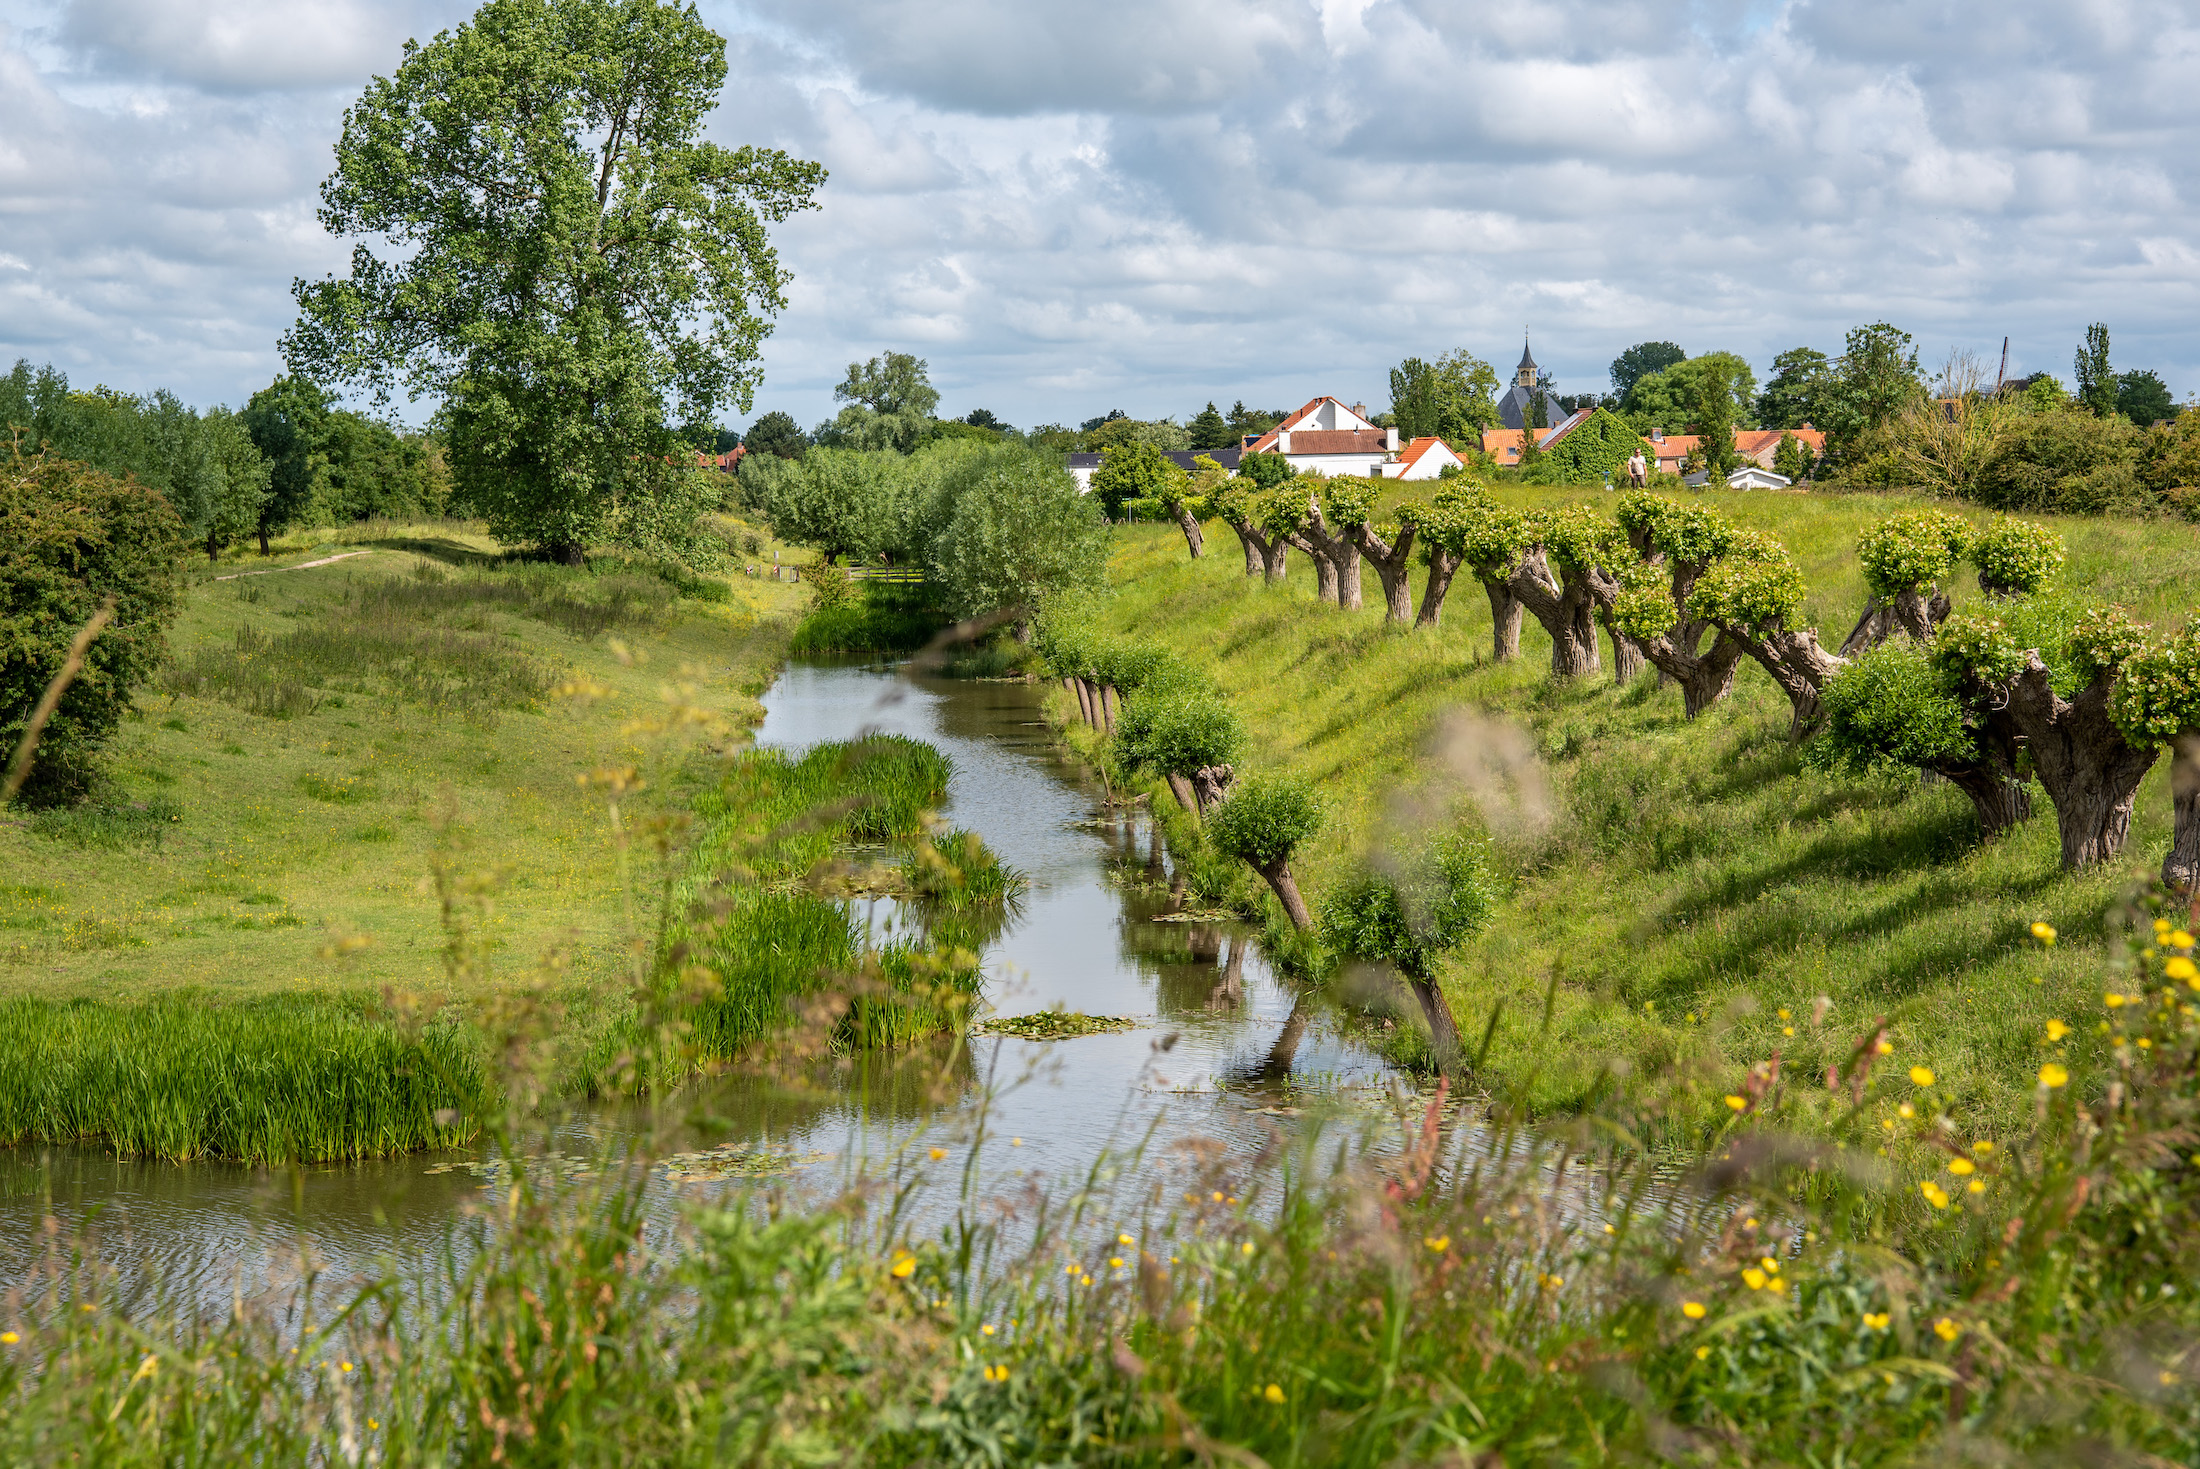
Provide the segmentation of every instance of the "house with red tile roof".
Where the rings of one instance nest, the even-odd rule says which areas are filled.
[[[1316,471],[1328,475],[1376,475],[1400,446],[1397,430],[1377,427],[1365,414],[1365,410],[1349,407],[1331,396],[1316,398],[1264,434],[1246,436],[1245,453],[1279,453],[1299,471]]]
[[[699,451],[697,455],[697,464],[699,468],[714,469],[724,472],[734,472],[739,462],[747,452],[745,445],[737,445],[731,450],[724,453],[705,452]]]
[[[1402,480],[1429,480],[1438,478],[1447,466],[1464,467],[1464,461],[1439,437],[1427,436],[1414,439],[1398,456],[1396,460],[1381,467],[1384,477]]]
[[[1523,428],[1497,428],[1482,431],[1480,449],[1500,467],[1518,466],[1530,430]],[[1594,408],[1588,408],[1570,415],[1558,424],[1546,429],[1536,430],[1538,447],[1547,450],[1593,416]]]

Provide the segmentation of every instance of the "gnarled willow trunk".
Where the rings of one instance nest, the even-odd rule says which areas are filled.
[[[2107,706],[2115,675],[2103,673],[2067,701],[2053,691],[2048,670],[2036,651],[2027,651],[2025,666],[1999,690],[2004,703],[1991,717],[1992,724],[2006,724],[2025,740],[2034,768],[2055,807],[2065,870],[2079,870],[2114,858],[2126,843],[2137,786],[2158,756],[2158,748],[2132,746],[2110,718]]]
[[[1363,606],[1360,582],[1360,550],[1348,527],[1333,531],[1326,521],[1318,497],[1310,497],[1308,518],[1300,533],[1310,552],[1318,560],[1326,558],[1334,572],[1335,595],[1325,599],[1333,601],[1344,610],[1357,611]]]
[[[1311,537],[1301,534],[1295,534],[1283,539],[1307,555],[1315,570],[1317,600],[1333,605],[1339,604],[1339,584],[1338,569],[1324,547]]]
[[[1245,562],[1244,573],[1247,577],[1260,575],[1264,568],[1266,545],[1265,540],[1247,526],[1231,520],[1230,525],[1240,540]]]
[[[1555,576],[1542,546],[1531,547],[1512,570],[1507,582],[1514,596],[1550,635],[1553,645],[1551,670],[1554,677],[1569,678],[1597,672],[1601,664],[1595,616],[1597,602],[1584,578]]]
[[[1614,671],[1615,683],[1623,687],[1629,686],[1651,666],[1640,642],[1614,627],[1606,626],[1614,648]]]
[[[1998,762],[1980,762],[1976,764],[1935,766],[1934,770],[1971,799],[1985,840],[1990,842],[2032,816],[2029,787],[2015,779],[2006,767]]]
[[[1443,603],[1461,562],[1458,556],[1432,544],[1430,548],[1429,563],[1422,596],[1415,622],[1416,628],[1439,625]]]
[[[1414,614],[1409,581],[1410,561],[1416,533],[1412,525],[1401,525],[1394,542],[1387,541],[1369,526],[1362,524],[1349,529],[1361,553],[1375,568],[1384,590],[1386,605],[1386,621],[1403,625],[1412,622]]]
[[[1441,1067],[1447,1070],[1451,1068],[1460,1051],[1460,1038],[1456,1021],[1446,998],[1433,979],[1406,973],[1405,978],[1417,1001],[1430,1028],[1433,1049]]]
[[[1275,892],[1294,928],[1302,932],[1309,930],[1312,925],[1311,916],[1288,865],[1288,860],[1280,860],[1272,863],[1256,864],[1256,869]]]
[[[1204,535],[1202,527],[1182,500],[1177,500],[1172,507],[1175,518],[1186,539],[1190,557],[1195,560],[1203,557]]]
[[[2183,732],[2175,739],[2171,784],[2174,816],[2172,841],[2162,869],[2162,882],[2174,891],[2182,891],[2188,899],[2200,891],[2200,732]]]
[[[1493,627],[1493,658],[1497,663],[1510,661],[1519,655],[1519,641],[1523,617],[1523,608],[1508,584],[1485,576],[1479,577],[1490,604]]]

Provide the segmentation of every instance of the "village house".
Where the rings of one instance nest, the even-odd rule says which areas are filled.
[[[1188,474],[1197,475],[1200,471],[1195,462],[1201,458],[1209,458],[1230,474],[1235,474],[1244,451],[1237,448],[1178,451],[1162,451],[1163,456]],[[1099,451],[1080,451],[1067,454],[1067,467],[1081,490],[1089,492],[1092,478],[1102,463],[1103,453]]]
[[[1265,434],[1245,436],[1244,453],[1279,453],[1299,471],[1317,471],[1326,475],[1375,476],[1400,446],[1397,430],[1377,427],[1367,416],[1364,405],[1347,406],[1335,398],[1323,396],[1308,403]]]
[[[1464,462],[1443,439],[1432,436],[1414,438],[1394,461],[1380,466],[1383,477],[1409,481],[1437,479],[1447,467],[1456,466],[1464,468]]]

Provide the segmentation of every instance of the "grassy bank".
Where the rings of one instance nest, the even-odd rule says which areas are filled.
[[[1517,663],[1492,664],[1487,600],[1463,577],[1435,630],[1385,628],[1373,573],[1366,575],[1367,610],[1353,615],[1318,603],[1303,559],[1280,588],[1246,578],[1226,526],[1214,525],[1207,558],[1192,564],[1170,528],[1135,526],[1119,532],[1106,625],[1163,643],[1213,676],[1252,737],[1246,768],[1293,770],[1316,781],[1331,809],[1331,825],[1295,865],[1314,897],[1339,880],[1360,852],[1406,842],[1416,825],[1452,816],[1488,827],[1509,883],[1494,926],[1448,961],[1441,979],[1465,1034],[1477,1035],[1501,1008],[1489,1061],[1499,1081],[1528,1080],[1537,1106],[1578,1107],[1612,1065],[1681,1077],[1711,1120],[1742,1069],[1778,1052],[1789,1069],[1817,1074],[1884,1014],[1899,1055],[1933,1066],[1965,1125],[2005,1126],[2028,1110],[2027,1066],[2048,1018],[2098,1010],[2097,969],[2126,894],[2160,863],[2171,815],[2163,766],[2141,787],[2131,841],[2121,862],[2074,878],[2060,873],[2054,821],[2043,814],[1994,847],[1978,847],[1968,803],[1947,787],[1810,772],[1788,740],[1789,704],[1755,665],[1744,663],[1733,697],[1696,722],[1684,721],[1677,691],[1613,686],[1610,675],[1553,685],[1547,639],[1530,619]],[[1735,494],[1706,497],[1739,523],[1780,536],[1806,574],[1808,616],[1838,640],[1865,600],[1852,548],[1867,524],[1918,502],[1893,497]],[[2165,523],[2051,521],[2071,550],[2065,583],[2164,623],[2183,616],[2200,559],[2200,529]],[[1597,494],[1510,488],[1499,493],[1514,504],[1595,503]],[[2026,934],[2041,919],[2063,931],[2056,949],[2036,952]],[[1802,1024],[1822,995],[1832,1003],[1821,1026]],[[1548,992],[1554,1006],[1551,1030],[1536,1026]]]
[[[964,1144],[918,1150],[829,1209],[785,1209],[779,1196],[691,1203],[676,1233],[645,1212],[639,1173],[612,1166],[569,1183],[523,1172],[490,1191],[497,1226],[431,1291],[380,1281],[297,1302],[247,1303],[213,1321],[153,1316],[111,1297],[97,1265],[57,1250],[0,1308],[0,1450],[13,1462],[328,1462],[414,1465],[1232,1464],[1368,1469],[1399,1464],[2151,1464],[2200,1462],[2199,1307],[2187,1288],[2196,1235],[2195,1172],[2161,1150],[2194,1111],[2195,1019],[2169,1004],[2119,1017],[2124,1057],[2097,1069],[2073,1053],[2025,1128],[1990,1140],[1954,1128],[1901,1066],[1859,1057],[1837,1098],[1811,1087],[1754,1089],[1711,1153],[1677,1173],[1632,1144],[1643,1116],[1625,1085],[1599,1098],[1586,1125],[1538,1133],[1503,1096],[1480,1128],[1430,1098],[1404,1099],[1390,1125],[1338,1124],[1244,1162],[1218,1148],[1189,1162],[1171,1198],[1014,1192],[1015,1208],[989,1198]],[[930,1169],[962,1173],[967,1205],[935,1238],[913,1238],[873,1206]],[[1922,1180],[1889,1175],[1870,1150],[1897,1098],[1916,1137],[1940,1142]],[[2159,956],[2103,975],[2138,996],[2184,992]]]
[[[478,1128],[480,1076],[456,1059],[468,1014],[522,997],[574,1065],[630,1019],[639,943],[644,967],[655,911],[649,852],[682,840],[688,802],[716,778],[708,753],[745,741],[800,606],[800,588],[737,575],[718,579],[610,556],[582,569],[512,562],[468,526],[370,526],[196,569],[168,659],[112,753],[104,785],[84,807],[0,819],[0,1138],[91,1139],[158,1156],[338,1157],[432,1145],[454,1135],[434,1114],[457,1112],[461,1133]],[[405,1007],[451,1006],[441,1025],[403,1034],[386,994]]]

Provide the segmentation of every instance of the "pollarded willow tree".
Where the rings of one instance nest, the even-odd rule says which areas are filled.
[[[1709,507],[1682,504],[1646,491],[1630,491],[1621,497],[1616,518],[1637,560],[1614,570],[1620,589],[1605,613],[1615,637],[1631,639],[1651,664],[1681,687],[1685,717],[1693,719],[1729,695],[1745,646],[1689,606],[1695,585],[1716,562],[1728,558],[1748,559],[1764,554],[1763,539],[1742,531]]]
[[[1865,650],[1826,684],[1822,693],[1825,726],[1810,748],[1812,760],[1822,768],[1859,773],[1899,766],[1927,770],[1940,775],[1972,800],[1983,837],[1990,841],[2032,814],[2028,790],[2017,774],[2017,752],[2008,734],[1967,707],[1959,683],[1932,653],[1902,639]]]
[[[1126,769],[1157,775],[1166,782],[1182,807],[1195,818],[1204,816],[1224,798],[1233,782],[1234,762],[1244,745],[1244,729],[1228,702],[1210,688],[1177,679],[1144,688],[1128,699],[1116,733],[1116,752]]]
[[[1888,518],[1872,526],[1858,541],[1857,552],[1869,596],[1865,609],[1840,651],[1847,658],[1882,642],[1899,629],[1920,645],[1930,641],[1938,624],[1948,616],[1953,604],[1941,585],[1962,561],[1971,536],[1969,525],[1959,517],[1938,510],[1923,510]]]
[[[759,350],[788,282],[766,228],[814,205],[825,170],[775,149],[719,147],[702,136],[726,78],[725,43],[688,8],[651,0],[490,0],[465,24],[407,49],[394,77],[374,79],[346,116],[319,218],[331,234],[356,240],[348,277],[295,282],[300,318],[282,343],[291,369],[322,382],[361,384],[385,402],[394,388],[444,401],[454,477],[499,538],[576,562],[588,544],[622,532],[640,500],[678,498],[671,481],[729,403],[746,412],[760,374]]]
[[[1770,537],[1758,537],[1749,556],[1720,558],[1705,569],[1690,592],[1687,610],[1734,640],[1791,698],[1792,732],[1798,739],[1820,719],[1820,691],[1848,662],[1820,645],[1815,628],[1794,626],[1803,597],[1803,578],[1783,546]]]
[[[1244,781],[1208,817],[1208,833],[1218,852],[1247,862],[1268,882],[1295,928],[1305,932],[1312,924],[1311,915],[1290,869],[1290,858],[1323,826],[1324,814],[1320,803],[1306,782],[1283,776],[1266,776]]]
[[[1455,834],[1435,840],[1400,872],[1370,863],[1330,895],[1322,907],[1321,930],[1325,942],[1338,953],[1354,959],[1391,964],[1408,983],[1427,1021],[1439,1063],[1449,1070],[1460,1048],[1457,1023],[1435,976],[1439,957],[1486,927],[1497,900],[1480,843]]]
[[[1298,532],[1310,555],[1318,560],[1326,558],[1333,568],[1337,605],[1348,611],[1362,610],[1361,551],[1354,529],[1365,525],[1373,509],[1375,482],[1355,477],[1316,479],[1310,494],[1308,512]]]
[[[2126,661],[2110,701],[2110,714],[2130,742],[2166,743],[2174,750],[2171,786],[2174,834],[2160,874],[2165,885],[2189,895],[2200,891],[2200,618],[2194,618],[2169,637],[2152,643]]]

